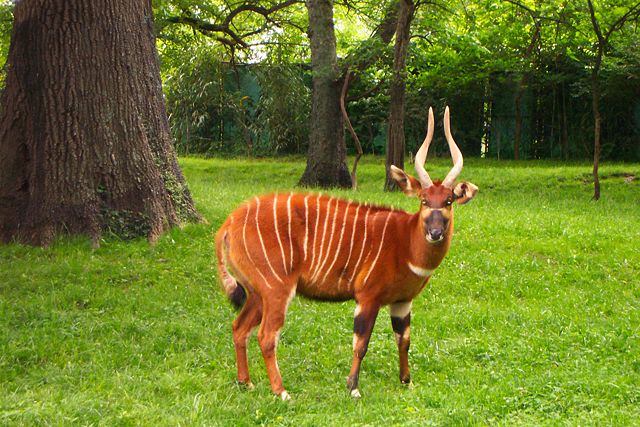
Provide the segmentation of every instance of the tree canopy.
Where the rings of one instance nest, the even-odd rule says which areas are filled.
[[[484,155],[501,158],[538,158],[584,159],[593,157],[592,73],[598,52],[598,37],[594,29],[589,4],[606,39],[598,76],[602,102],[602,154],[603,158],[640,159],[640,50],[638,32],[639,1],[630,0],[568,1],[564,0],[440,1],[421,1],[412,21],[407,61],[405,127],[406,151],[414,151],[425,128],[425,108],[431,104],[441,111],[445,104],[451,105],[454,130],[466,155]],[[244,0],[157,0],[154,5],[162,73],[173,132],[180,152],[263,154],[306,152],[311,81],[307,10],[303,1],[273,0],[258,3]],[[365,152],[384,153],[393,61],[393,38],[398,1],[342,0],[334,2],[338,65],[343,72],[350,68],[358,70],[347,95],[347,109]],[[6,58],[13,2],[1,1],[0,6],[0,55]],[[436,134],[435,153],[445,152],[443,139]],[[354,150],[350,135],[346,134],[348,150]]]

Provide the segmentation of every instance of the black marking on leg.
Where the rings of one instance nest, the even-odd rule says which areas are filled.
[[[358,315],[354,317],[354,329],[353,327],[354,334],[358,335],[359,337],[365,334],[366,331],[369,323],[369,320],[365,318],[366,317],[362,315]]]
[[[236,309],[240,309],[245,303],[247,298],[247,294],[244,288],[238,283],[236,287],[233,291],[229,298],[232,303]]]
[[[410,314],[409,314],[403,318],[395,317],[391,317],[391,319],[393,331],[401,335],[402,336],[409,325],[410,323]]]

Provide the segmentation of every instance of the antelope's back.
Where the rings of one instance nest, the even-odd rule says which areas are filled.
[[[284,193],[254,197],[232,213],[225,224],[227,232],[229,261],[233,269],[246,278],[256,278],[250,286],[270,288],[287,285],[293,282],[298,285],[297,292],[314,299],[341,300],[353,298],[355,287],[364,285],[381,266],[384,244],[389,244],[393,226],[393,215],[404,214],[389,208],[367,205],[319,194]]]

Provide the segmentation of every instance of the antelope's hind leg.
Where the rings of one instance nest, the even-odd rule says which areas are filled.
[[[276,352],[280,333],[284,323],[287,309],[290,301],[295,294],[295,284],[292,284],[290,289],[284,286],[278,289],[274,288],[270,290],[268,298],[263,299],[263,313],[262,320],[258,334],[258,341],[262,352],[273,393],[279,396],[283,400],[289,400],[290,396],[286,391],[283,386],[282,380],[277,361]]]
[[[236,355],[238,383],[245,385],[251,390],[253,386],[250,380],[247,356],[247,343],[251,333],[260,322],[262,317],[262,302],[260,297],[252,291],[247,291],[247,298],[245,303],[232,325],[233,331],[233,337]]]

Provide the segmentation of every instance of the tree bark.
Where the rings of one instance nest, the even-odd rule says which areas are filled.
[[[600,197],[599,165],[601,140],[601,117],[599,104],[600,102],[600,90],[599,73],[608,39],[614,27],[609,28],[606,38],[602,32],[596,16],[594,6],[592,0],[587,0],[593,29],[597,39],[595,60],[591,75],[592,97],[592,109],[594,120],[594,162],[592,172],[594,180],[594,193],[592,200],[598,201]]]
[[[5,90],[1,97],[0,130],[0,241],[13,241],[46,246],[59,234],[87,234],[96,246],[105,232],[127,237],[145,235],[152,241],[171,226],[199,218],[176,160],[162,94],[150,0],[24,0],[16,3]]]
[[[404,127],[405,101],[406,77],[406,61],[410,36],[410,27],[415,7],[412,0],[401,0],[398,15],[394,53],[393,76],[390,86],[390,108],[387,138],[386,169],[385,191],[391,191],[399,189],[390,174],[390,165],[404,169],[405,142]]]
[[[309,148],[306,168],[299,182],[303,186],[338,187],[351,188],[351,178],[346,163],[346,149],[340,101],[341,84],[339,71],[337,65],[336,42],[333,20],[333,0],[308,0],[306,3],[309,16],[309,34],[312,64],[312,108],[310,122]]]

